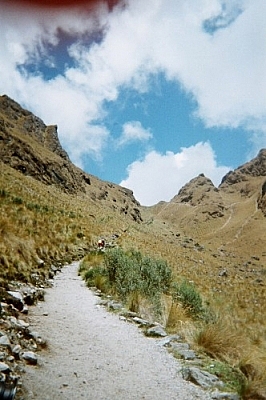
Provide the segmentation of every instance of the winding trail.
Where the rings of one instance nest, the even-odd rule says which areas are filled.
[[[210,398],[208,393],[200,388],[182,379],[180,372],[181,365],[161,345],[159,340],[144,337],[137,327],[129,322],[121,321],[118,316],[108,312],[101,306],[97,305],[97,297],[86,287],[81,279],[77,274],[78,262],[65,267],[55,279],[53,288],[47,290],[45,301],[31,308],[29,316],[32,328],[48,340],[48,350],[42,350],[39,356],[39,366],[27,366],[22,380],[28,394],[23,399],[54,400],[77,400],[81,399],[94,400],[167,400],[191,400],[195,399],[206,400]]]

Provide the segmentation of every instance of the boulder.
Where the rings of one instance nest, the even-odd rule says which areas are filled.
[[[164,329],[161,325],[157,325],[150,328],[146,331],[146,335],[148,336],[157,337],[166,337],[167,335],[166,331]]]
[[[235,393],[221,392],[220,392],[217,391],[212,393],[211,398],[214,400],[240,400],[240,399],[239,395]]]
[[[8,336],[7,335],[3,335],[1,336],[0,337],[0,346],[6,347],[10,348],[11,346],[11,344]]]
[[[10,368],[6,363],[2,362],[0,362],[0,372],[6,374],[10,372]]]
[[[29,351],[22,353],[22,358],[28,363],[32,365],[36,365],[38,360],[37,357],[37,356],[34,352],[30,351]]]
[[[7,291],[6,300],[6,301],[8,304],[12,304],[17,310],[22,311],[24,307],[24,303],[22,295],[19,291]]]
[[[152,324],[148,321],[138,317],[133,317],[132,320],[137,324],[141,326],[151,326]]]
[[[194,367],[187,367],[182,370],[182,372],[183,378],[188,381],[190,381],[206,389],[208,389],[214,387],[221,387],[223,386],[223,382],[221,382],[217,376],[209,373],[198,368]]]

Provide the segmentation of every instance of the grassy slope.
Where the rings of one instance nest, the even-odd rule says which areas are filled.
[[[125,217],[114,212],[108,209],[108,214],[104,212],[104,207],[83,194],[75,195],[66,194],[59,189],[52,185],[48,186],[24,175],[4,164],[0,163],[0,262],[1,266],[0,279],[3,285],[6,280],[17,279],[29,280],[33,271],[45,276],[51,265],[65,262],[82,257],[96,242],[99,235],[103,233],[110,235],[117,230],[124,229],[127,223]],[[41,264],[40,259],[46,263]]]
[[[260,378],[261,370],[265,370],[266,346],[265,311],[266,307],[265,284],[266,271],[265,266],[265,245],[266,219],[255,206],[256,194],[243,201],[237,194],[223,193],[223,199],[227,207],[224,217],[214,219],[195,211],[191,206],[172,204],[163,204],[154,208],[142,208],[143,224],[136,223],[131,218],[85,194],[72,195],[64,193],[53,185],[48,186],[22,174],[0,162],[0,279],[3,286],[10,279],[30,280],[33,272],[45,277],[52,264],[64,263],[80,258],[94,246],[101,235],[109,238],[115,233],[119,235],[117,243],[124,248],[135,248],[152,257],[163,257],[170,263],[177,279],[184,277],[194,282],[205,300],[220,316],[219,323],[223,322],[223,329],[217,324],[215,336],[210,330],[202,334],[198,344],[211,347],[217,338],[217,330],[230,342],[231,350],[227,350],[225,341],[220,338],[219,347],[225,346],[224,351],[232,358],[231,363],[250,365],[256,358],[256,364],[260,364],[258,378],[253,385],[261,385]],[[173,329],[179,329],[182,319],[187,322],[186,314],[178,313],[174,318],[180,322]],[[239,355],[229,354],[237,342],[244,350]]]
[[[160,210],[156,211],[153,224],[157,226],[157,231],[163,235],[164,240],[159,239],[156,246],[157,250],[171,263],[177,273],[186,276],[197,284],[206,297],[214,302],[222,304],[222,312],[226,308],[239,324],[246,329],[252,330],[254,334],[261,338],[265,337],[266,332],[264,324],[266,304],[265,282],[266,272],[266,250],[265,246],[266,238],[266,220],[261,211],[257,211],[256,202],[257,194],[244,200],[235,194],[222,193],[227,209],[223,218],[208,218],[190,206],[169,203],[162,206]],[[153,210],[147,210],[148,214]]]

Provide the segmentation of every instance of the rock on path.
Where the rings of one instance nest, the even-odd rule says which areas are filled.
[[[48,340],[48,350],[43,350],[39,356],[38,366],[27,366],[23,381],[27,394],[23,399],[54,400],[77,400],[81,399],[92,400],[167,400],[191,400],[195,399],[206,400],[210,398],[207,392],[189,382],[183,380],[180,373],[180,365],[156,340],[144,337],[135,325],[119,320],[119,316],[109,313],[97,303],[97,299],[77,275],[78,262],[65,267],[55,279],[53,288],[47,290],[45,302],[31,308],[30,315],[31,324],[42,336]]]

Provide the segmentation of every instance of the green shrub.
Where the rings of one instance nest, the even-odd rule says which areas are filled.
[[[164,260],[156,260],[146,256],[143,256],[140,252],[133,250],[126,252],[118,248],[113,248],[100,255],[93,252],[87,255],[81,263],[79,271],[87,282],[88,286],[97,286],[101,285],[104,289],[120,298],[130,304],[130,308],[138,309],[139,305],[140,299],[144,298],[148,299],[156,314],[161,314],[161,295],[168,292],[170,288],[172,279],[171,269]]]
[[[221,360],[210,359],[208,363],[204,368],[207,372],[215,375],[221,379],[225,384],[224,389],[235,392],[240,393],[245,382],[244,376],[239,369],[236,368],[229,365],[228,363],[220,361]]]
[[[106,269],[102,266],[97,266],[99,267],[94,267],[89,269],[84,273],[84,277],[87,282],[90,283],[94,284],[94,280],[96,276],[100,275],[101,276],[106,276]]]
[[[186,280],[184,280],[180,283],[175,282],[172,286],[172,297],[174,302],[181,303],[184,308],[187,309],[190,314],[195,317],[199,317],[200,315],[205,313],[201,296],[193,284],[190,283]]]
[[[18,197],[13,197],[12,202],[15,204],[19,205],[23,204],[23,202],[22,198]]]
[[[133,250],[126,252],[120,249],[111,249],[105,255],[104,262],[107,269],[110,282],[113,285],[120,296],[125,297],[129,294],[136,291],[147,297],[153,297],[161,293],[164,293],[168,291],[170,287],[172,277],[170,268],[165,260],[156,260],[149,257],[143,257],[140,252]]]

